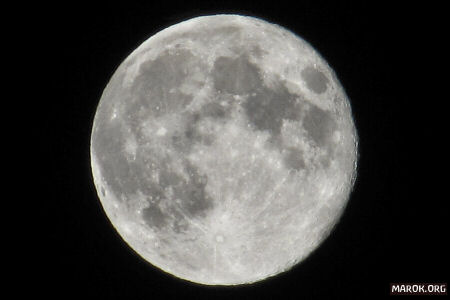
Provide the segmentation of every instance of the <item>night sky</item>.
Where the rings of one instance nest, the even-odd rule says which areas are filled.
[[[57,299],[73,296],[124,299],[362,299],[388,297],[390,282],[448,282],[448,223],[449,217],[446,166],[447,148],[443,145],[449,134],[440,132],[448,126],[443,107],[448,101],[448,75],[443,76],[440,70],[447,59],[442,53],[442,9],[429,5],[420,6],[409,3],[393,6],[387,1],[359,1],[357,5],[339,1],[252,1],[197,1],[152,3],[148,1],[141,5],[111,2],[107,6],[61,2],[55,6],[39,6],[32,23],[28,25],[30,35],[40,41],[36,45],[42,51],[46,85],[51,91],[43,101],[42,118],[33,133],[39,134],[39,144],[46,170],[40,179],[46,191],[45,202],[38,212],[41,237],[38,244],[38,266],[21,279],[31,285],[35,294]],[[152,267],[130,249],[113,229],[98,200],[90,171],[89,145],[90,133],[95,110],[104,88],[117,67],[131,52],[150,36],[169,26],[193,17],[218,13],[234,13],[259,17],[289,29],[309,42],[326,60],[336,73],[350,100],[359,137],[358,177],[344,216],[328,239],[302,263],[291,270],[271,279],[243,287],[207,287],[183,281]]]

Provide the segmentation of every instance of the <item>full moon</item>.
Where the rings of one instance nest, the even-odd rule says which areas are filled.
[[[214,15],[194,18],[169,27],[152,36],[131,53],[116,70],[102,94],[93,123],[90,148],[92,172],[98,195],[107,216],[124,241],[138,254],[152,265],[181,279],[207,285],[235,285],[256,282],[288,270],[303,260],[324,241],[340,218],[348,200],[356,177],[358,139],[348,98],[335,73],[315,49],[300,37],[279,26],[257,18],[235,15]]]

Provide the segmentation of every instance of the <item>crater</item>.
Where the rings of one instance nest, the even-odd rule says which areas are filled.
[[[326,91],[328,82],[329,82],[327,77],[321,72],[315,68],[311,66],[307,67],[301,71],[301,75],[309,89],[318,94],[320,94]]]

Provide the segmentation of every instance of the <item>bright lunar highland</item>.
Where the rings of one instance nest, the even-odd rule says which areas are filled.
[[[115,72],[104,91],[96,112],[91,137],[91,162],[95,186],[106,214],[124,241],[149,263],[172,275],[193,282],[209,285],[236,285],[259,281],[287,270],[307,257],[328,235],[338,221],[346,205],[356,177],[357,137],[349,101],[334,72],[322,57],[304,40],[284,28],[256,18],[234,15],[215,15],[195,18],[169,27],[149,38],[125,59]]]

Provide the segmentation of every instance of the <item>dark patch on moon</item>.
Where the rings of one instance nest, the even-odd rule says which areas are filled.
[[[283,119],[298,120],[300,116],[301,109],[296,100],[299,96],[290,93],[284,85],[280,83],[274,88],[268,88],[261,84],[261,86],[251,95],[243,105],[245,110],[246,115],[251,124],[257,129],[262,131],[264,130],[269,132],[274,138],[280,134],[283,121]]]
[[[311,66],[309,66],[302,70],[301,75],[302,77],[305,81],[308,88],[314,92],[318,94],[320,94],[326,91],[328,82],[328,78],[321,72],[319,71],[315,68]]]
[[[108,125],[103,127],[102,134],[95,135],[92,146],[95,150],[101,172],[111,191],[119,200],[128,204],[138,192],[148,197],[149,207],[144,209],[141,214],[148,226],[159,229],[169,226],[176,232],[186,230],[188,226],[179,210],[192,217],[205,216],[208,210],[213,208],[213,200],[205,190],[207,179],[204,175],[200,174],[197,169],[186,161],[184,163],[184,170],[189,175],[187,180],[175,171],[171,163],[171,159],[142,146],[137,147],[134,160],[129,159],[123,149],[129,134],[125,126],[117,126],[111,123],[104,123]],[[221,117],[220,109],[210,107],[205,110],[211,115]],[[159,174],[159,183],[155,182],[151,179],[154,172]],[[106,191],[102,186],[99,192],[105,197]],[[172,195],[168,195],[168,188],[173,190]],[[191,144],[196,141],[187,139]],[[163,201],[165,201],[163,210],[161,206]],[[196,116],[191,119],[195,123]]]
[[[159,185],[154,184],[154,189],[153,194],[150,190],[147,195],[151,195],[153,200],[149,201],[149,206],[143,210],[144,221],[151,227],[161,228],[170,225],[175,232],[184,231],[189,227],[181,212],[191,217],[205,217],[208,211],[213,208],[213,200],[210,195],[206,192],[207,177],[199,173],[198,169],[190,163],[186,162],[184,167],[189,179],[187,180],[180,175],[166,167],[162,166],[159,170]],[[162,204],[164,207],[164,212],[160,209]],[[170,188],[170,194],[167,193]]]
[[[174,214],[170,216],[172,216],[172,222],[170,226],[172,231],[176,233],[181,233],[186,232],[189,228],[189,224],[188,222],[179,211],[172,210],[171,213]]]
[[[205,145],[211,145],[215,138],[211,135],[205,134],[200,133],[199,129],[197,127],[197,122],[193,123],[193,122],[190,123],[188,123],[187,127],[184,133],[184,135],[186,139],[185,145],[186,145],[190,148],[192,145],[197,143]]]
[[[325,169],[329,167],[331,163],[331,161],[334,156],[333,152],[331,148],[332,147],[327,147],[325,154],[319,157],[319,162],[324,169],[325,167]]]
[[[214,86],[218,91],[232,94],[243,95],[248,95],[248,98],[243,105],[247,117],[250,123],[258,130],[268,130],[272,137],[277,137],[280,133],[283,119],[299,120],[300,112],[300,107],[296,105],[298,96],[289,92],[285,85],[280,81],[270,88],[265,86],[260,74],[259,68],[248,60],[248,56],[242,55],[236,58],[224,57],[218,57],[215,62],[212,74],[214,82]]]
[[[185,132],[176,131],[171,137],[171,144],[177,152],[181,153],[185,153],[189,152],[193,144],[192,140],[187,137],[190,135]]]
[[[195,166],[187,162],[185,168],[191,179],[182,188],[176,189],[174,198],[182,200],[182,208],[187,211],[190,215],[195,216],[206,216],[205,211],[213,207],[213,200],[207,193],[205,189],[207,184],[207,176],[200,174]]]
[[[143,209],[142,214],[142,216],[144,220],[150,227],[160,229],[166,225],[166,217],[158,206],[153,206]]]
[[[211,102],[206,104],[201,108],[200,115],[206,117],[210,117],[215,119],[219,119],[224,118],[227,116],[227,112],[228,112],[223,106],[218,103],[214,102]]]
[[[292,147],[290,147],[286,149],[283,159],[284,164],[287,169],[293,169],[297,171],[298,171],[305,168],[305,163],[303,157],[303,153],[300,149]]]
[[[140,66],[140,73],[134,81],[134,85],[130,89],[135,96],[133,99],[137,99],[133,103],[127,104],[127,114],[135,117],[139,109],[159,117],[167,113],[177,112],[186,107],[192,100],[192,96],[184,94],[179,88],[184,82],[191,79],[198,69],[206,68],[201,60],[189,51],[184,49],[175,49],[170,51],[166,50],[154,60],[148,61],[144,63]],[[204,82],[196,82],[191,80],[191,84],[197,84],[199,89]]]
[[[253,45],[249,51],[251,56],[256,58],[261,59],[263,56],[264,55],[269,53],[267,51],[262,49],[259,45]]]
[[[192,114],[188,114],[185,118],[184,130],[176,131],[171,137],[171,144],[177,152],[184,153],[189,153],[191,150],[194,144],[212,145],[213,139],[213,135],[208,135],[202,134],[199,130],[197,126],[201,116],[197,113]]]
[[[270,134],[269,146],[284,150],[283,162],[288,169],[299,170],[305,168],[305,164],[301,150],[293,148],[284,149],[285,145],[282,144],[281,131],[283,120],[301,121],[310,139],[318,146],[326,150],[327,155],[319,160],[323,167],[328,167],[330,163],[331,147],[331,138],[335,129],[336,123],[330,112],[328,112],[306,101],[299,95],[289,92],[282,80],[273,83],[273,87],[268,88],[258,76],[258,80],[252,81],[254,77],[250,77],[250,82],[253,82],[251,90],[246,91],[251,93],[243,104],[246,116],[250,123],[256,130],[265,131]],[[310,87],[319,92],[326,88],[327,79],[324,75],[316,70],[307,70],[303,76],[308,76]],[[228,88],[226,92],[236,92],[236,89]],[[229,85],[224,85],[224,87],[229,87]]]
[[[225,121],[229,115],[230,111],[218,103],[214,102],[210,102],[203,105],[198,111],[191,113],[184,112],[184,118],[185,122],[184,127],[184,131],[179,131],[173,134],[171,138],[172,146],[178,151],[182,153],[188,153],[194,144],[211,145],[216,138],[214,134],[206,134],[201,132],[198,127],[201,120],[208,118],[212,118],[215,122]]]
[[[249,61],[247,57],[243,55],[236,58],[224,57],[218,57],[214,63],[213,69],[211,73],[214,82],[214,86],[218,91],[233,94],[246,94],[252,91],[262,83],[259,74],[259,69]]]
[[[336,124],[330,113],[325,111],[314,105],[308,105],[308,108],[303,119],[303,125],[308,134],[313,141],[319,146],[325,146],[330,143],[330,139],[334,131]]]
[[[329,148],[330,138],[333,133],[335,122],[331,114],[314,105],[307,102],[299,95],[291,93],[287,88],[282,80],[273,83],[272,87],[267,87],[261,78],[258,67],[251,63],[245,55],[237,58],[219,57],[214,64],[213,76],[215,88],[222,92],[233,94],[247,94],[247,100],[242,104],[248,121],[256,130],[265,131],[270,134],[269,145],[283,149],[281,134],[281,130],[284,120],[302,121],[307,134],[318,147]],[[326,90],[328,79],[321,72],[311,67],[303,70],[302,75],[307,83],[308,87],[318,94]],[[297,170],[305,168],[305,164],[301,150],[289,148],[284,153],[284,163],[287,168]],[[223,117],[224,113],[219,104],[212,103],[203,108],[203,116]],[[187,137],[192,141],[207,144],[211,142],[205,135],[195,135],[195,127],[188,126]],[[325,158],[321,161],[323,166],[329,165],[329,159]]]

